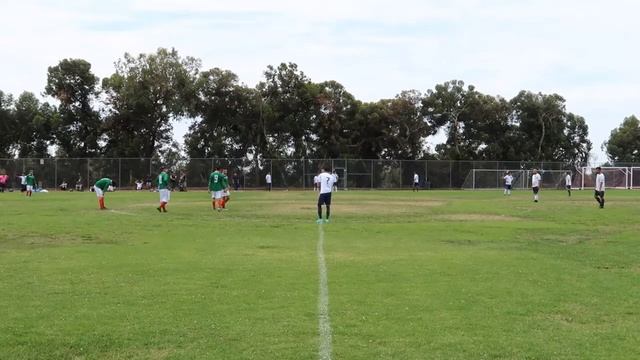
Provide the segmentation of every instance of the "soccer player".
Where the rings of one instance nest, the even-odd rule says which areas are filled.
[[[512,191],[513,181],[514,179],[510,171],[507,171],[505,176],[504,177],[504,195],[506,196],[510,196]]]
[[[36,185],[36,179],[34,175],[33,176],[33,171],[30,171],[28,175],[25,177],[26,187],[26,195],[27,197],[31,197],[34,189]]]
[[[336,181],[337,181],[336,177],[329,173],[323,168],[321,168],[321,172],[318,176],[320,184],[320,194],[318,200],[317,208],[318,214],[317,224],[329,223],[330,213],[331,199],[332,191]],[[324,204],[326,207],[326,217],[324,222],[322,216],[322,207]]]
[[[17,177],[20,179],[21,189],[20,191],[22,192],[26,192],[27,187],[26,186],[26,176],[23,171],[20,176]]]
[[[414,192],[418,192],[419,190],[419,176],[418,174],[414,172],[413,179],[413,190]]]
[[[265,175],[266,186],[266,190],[270,192],[272,189],[272,177],[270,173],[267,173],[266,177]]]
[[[227,204],[230,200],[230,189],[227,183],[227,186],[225,190],[223,192],[223,196],[222,209],[225,210],[226,210],[226,202]],[[228,182],[228,173],[227,169],[223,169],[223,171],[222,171]]]
[[[94,186],[94,190],[98,198],[99,206],[100,210],[105,210],[107,209],[104,202],[104,193],[113,185],[113,181],[111,179],[107,178],[102,178],[96,182]]]
[[[572,177],[571,172],[567,172],[566,174],[565,181],[565,185],[568,192],[569,197],[571,197],[572,193]]]
[[[532,184],[532,188],[534,196],[534,202],[539,202],[539,193],[542,181],[541,175],[539,173],[537,169],[533,169]]]
[[[601,209],[603,209],[605,205],[605,176],[602,172],[602,168],[597,166],[596,171],[596,177],[595,198],[599,204]]]
[[[170,199],[170,193],[169,186],[170,178],[167,172],[167,168],[162,166],[161,172],[158,176],[157,181],[158,189],[160,197],[160,204],[158,208],[157,207],[158,212],[167,212],[166,206]]]
[[[212,205],[214,210],[222,211],[224,199],[223,198],[224,192],[228,186],[228,181],[225,175],[221,172],[221,167],[217,167],[215,171],[210,174],[209,179],[209,190],[212,195]]]
[[[317,174],[315,177],[314,175],[313,181],[314,187],[314,191],[319,191],[319,177]]]
[[[338,183],[339,177],[335,169],[334,169],[331,174],[334,178],[335,182],[334,183],[334,191],[338,191]]]

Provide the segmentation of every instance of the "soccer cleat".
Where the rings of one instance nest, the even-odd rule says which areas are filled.
[[[534,200],[535,204],[536,203],[540,202],[538,200]]]
[[[161,207],[159,207],[157,208],[158,212],[161,212]]]
[[[317,219],[316,222],[316,224],[322,224],[325,222],[321,219]]]
[[[166,208],[164,208],[162,209],[165,214],[167,212]]]
[[[327,224],[331,221],[328,219],[327,219],[323,221],[325,222],[323,223]]]

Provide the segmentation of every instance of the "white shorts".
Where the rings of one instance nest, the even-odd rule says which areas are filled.
[[[26,185],[26,191],[31,192],[33,191],[33,186],[31,185]]]
[[[94,186],[94,190],[98,198],[104,197],[104,193],[103,190],[96,186]]]
[[[223,197],[229,197],[230,195],[230,191],[223,191]]]
[[[164,202],[168,203],[170,199],[170,191],[167,189],[160,189],[159,192],[160,198],[160,202]]]
[[[212,199],[218,200],[223,198],[224,196],[224,191],[214,191],[216,192],[212,192]]]

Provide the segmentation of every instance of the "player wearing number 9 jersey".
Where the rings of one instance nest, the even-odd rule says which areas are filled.
[[[320,193],[317,206],[318,216],[317,223],[320,224],[329,222],[330,215],[331,199],[332,191],[335,184],[337,180],[336,177],[328,173],[324,167],[323,167],[320,174],[318,175],[318,179],[320,187]],[[322,215],[322,205],[326,206],[326,217],[324,221]]]

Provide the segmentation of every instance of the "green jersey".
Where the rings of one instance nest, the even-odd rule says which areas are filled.
[[[95,186],[105,192],[112,183],[112,180],[108,178],[102,178],[95,183]]]
[[[218,171],[214,171],[214,172],[210,174],[209,181],[209,190],[212,191],[220,191],[225,190],[228,186],[228,180],[227,176],[222,173]]]
[[[35,176],[31,175],[27,175],[25,181],[26,179],[26,185],[33,186],[37,185],[36,184],[36,181]]]
[[[160,173],[157,179],[158,185],[158,189],[161,190],[167,189],[169,184],[169,175],[165,172],[164,171]]]

